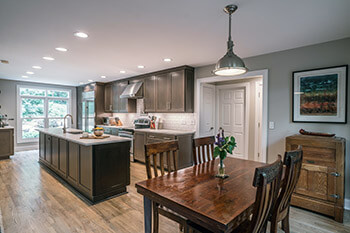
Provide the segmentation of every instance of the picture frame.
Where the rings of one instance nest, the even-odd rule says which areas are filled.
[[[298,71],[293,72],[292,87],[292,121],[298,123],[332,123],[347,124],[347,105],[348,73],[348,65],[343,65],[341,66],[337,66],[322,68]]]

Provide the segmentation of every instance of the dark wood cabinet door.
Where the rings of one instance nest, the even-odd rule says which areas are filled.
[[[144,83],[145,87],[144,102],[144,108],[145,112],[155,112],[156,110],[155,106],[156,102],[155,86],[156,80],[155,82],[156,77],[155,76],[151,76],[146,78]]]
[[[174,72],[170,73],[171,85],[171,105],[169,110],[172,112],[185,112],[185,76],[184,71],[177,71],[179,72]]]
[[[56,137],[52,137],[52,145],[51,143],[52,147],[52,154],[51,158],[52,162],[52,166],[54,169],[58,169],[59,157],[59,139]]]
[[[65,176],[67,172],[67,168],[68,152],[68,144],[66,140],[60,139],[59,140],[59,166],[58,170]]]
[[[128,85],[128,81],[123,81],[125,82],[118,82],[117,89],[118,87],[117,96],[113,97],[118,99],[118,112],[121,113],[126,113],[128,112],[128,108],[127,103],[128,105],[128,99],[126,98],[120,98],[120,96],[123,92],[127,86]]]
[[[51,164],[52,151],[51,150],[51,143],[52,137],[48,135],[45,135],[45,161],[50,164]]]
[[[171,100],[171,77],[167,72],[166,74],[158,75],[154,78],[156,78],[156,112],[166,112],[170,110]]]
[[[41,133],[39,135],[39,155],[40,159],[44,160],[45,158],[45,134]]]
[[[105,84],[104,99],[104,108],[106,112],[112,112],[113,107],[112,100],[113,102],[112,88],[112,84],[107,84],[106,86]]]
[[[92,146],[80,146],[79,165],[80,163],[79,176],[79,186],[89,193],[92,191],[92,171],[93,173],[92,164]]]
[[[145,162],[144,145],[145,147],[146,141],[146,134],[141,132],[135,132],[134,135],[134,159],[140,161]]]
[[[79,146],[78,144],[69,142],[68,144],[69,149],[68,158],[68,172],[67,177],[68,175],[68,180],[73,183],[77,183],[78,179],[79,161]]]

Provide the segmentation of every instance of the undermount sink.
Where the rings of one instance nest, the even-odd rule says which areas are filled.
[[[82,134],[84,131],[83,130],[75,129],[67,129],[66,132],[72,134]]]

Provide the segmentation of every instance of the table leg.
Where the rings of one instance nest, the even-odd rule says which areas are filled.
[[[144,223],[145,233],[151,233],[152,229],[152,201],[148,198],[145,195],[144,197]]]

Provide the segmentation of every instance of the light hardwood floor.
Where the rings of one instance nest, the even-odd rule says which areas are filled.
[[[29,232],[41,233],[54,232],[104,232],[139,233],[143,232],[143,207],[142,196],[137,193],[135,187],[135,182],[146,179],[146,174],[144,165],[136,163],[131,163],[131,184],[128,188],[128,194],[117,197],[94,205],[90,205],[80,199],[38,164],[38,151],[17,152],[11,159],[0,161],[0,216],[6,233]],[[338,223],[327,217],[296,208],[291,208],[291,232],[310,233],[350,232],[350,213],[346,211],[344,224]],[[179,232],[177,224],[161,216],[160,221],[160,232],[173,233]]]

